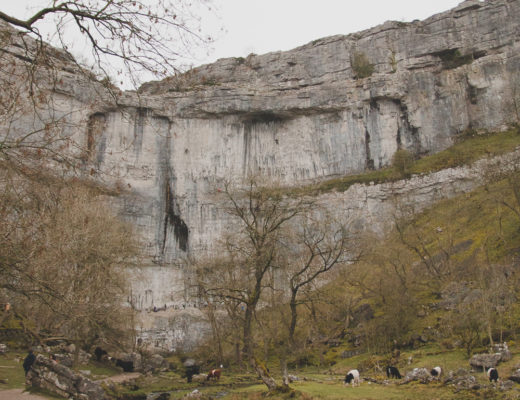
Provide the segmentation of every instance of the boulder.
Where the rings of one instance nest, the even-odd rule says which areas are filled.
[[[54,354],[54,355],[56,359],[60,364],[70,368],[71,367],[73,366],[73,361],[72,357],[68,354],[64,354],[58,353],[59,354]]]
[[[481,385],[476,380],[475,376],[471,375],[470,372],[462,368],[461,368],[456,371],[449,371],[443,381],[444,385],[450,385],[454,387],[456,391],[474,389],[472,390],[480,389]]]
[[[3,344],[0,344],[0,354],[6,353],[7,351],[7,345]]]
[[[103,389],[98,383],[94,382],[82,375],[75,373],[66,366],[43,356],[44,355],[38,355],[32,367],[29,371],[26,377],[26,383],[31,386],[43,389],[62,397],[78,400],[106,400],[107,398]]]
[[[203,396],[203,394],[198,390],[196,389],[190,393],[187,394],[183,397],[188,398],[202,398]]]
[[[414,368],[413,370],[408,372],[405,377],[401,384],[405,384],[409,383],[413,381],[418,381],[421,383],[427,383],[432,382],[433,378],[430,373],[426,368]]]
[[[496,367],[498,363],[503,359],[501,353],[495,353],[491,354],[483,353],[481,354],[474,354],[469,361],[470,366],[475,369],[479,371],[484,371],[488,368],[492,367]]]
[[[143,363],[141,354],[135,352],[127,353],[119,352],[112,358],[115,359],[116,365],[122,367],[125,372],[142,371],[143,369]]]
[[[192,381],[195,382],[201,383],[207,381],[207,374],[196,374],[192,376]]]
[[[495,344],[492,348],[492,352],[494,353],[498,353],[502,356],[501,357],[500,361],[503,362],[511,360],[512,356],[512,354],[508,347],[507,343],[505,342],[503,343]]]
[[[170,393],[164,392],[162,393],[157,393],[151,394],[147,396],[146,400],[169,400],[171,396],[170,397]]]
[[[154,354],[143,362],[145,372],[152,370],[167,369],[168,367],[168,361],[164,359],[165,358],[158,354]]]
[[[519,383],[520,383],[520,369],[516,369],[507,379],[514,382]]]
[[[513,381],[509,380],[502,380],[500,381],[499,382],[499,390],[503,391],[507,391],[512,389],[514,385]]]

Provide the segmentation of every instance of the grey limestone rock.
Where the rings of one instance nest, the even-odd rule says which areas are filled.
[[[82,400],[105,400],[106,398],[104,391],[98,383],[94,382],[82,375],[75,373],[67,367],[43,356],[44,355],[38,355],[32,367],[29,371],[26,377],[26,381],[29,385],[47,390],[60,396],[67,398],[72,398]]]
[[[500,343],[493,346],[492,351],[496,351],[494,353],[490,353],[476,354],[472,356],[469,362],[472,367],[478,370],[484,371],[486,368],[495,367],[501,362],[510,360],[513,357],[506,343]]]
[[[409,383],[413,381],[418,381],[421,383],[427,383],[432,382],[433,378],[430,373],[426,368],[414,368],[413,370],[408,372],[401,383],[401,384],[405,384]]]
[[[520,369],[516,369],[507,379],[517,383],[520,383]]]
[[[462,368],[461,368],[456,371],[449,371],[443,381],[444,385],[450,385],[454,387],[456,391],[473,389],[474,390],[480,389],[481,387],[474,375],[471,375],[470,372]]]
[[[224,178],[236,182],[252,173],[265,176],[286,186],[292,187],[387,166],[397,149],[406,149],[417,156],[434,153],[449,147],[466,129],[497,131],[520,119],[515,100],[520,82],[520,0],[463,1],[458,7],[423,20],[406,23],[391,21],[361,32],[319,39],[290,51],[221,60],[195,68],[188,73],[143,85],[138,92],[124,92],[112,98],[101,85],[87,81],[65,52],[55,50],[58,69],[52,94],[58,101],[49,103],[48,114],[63,118],[78,128],[69,131],[78,148],[88,147],[89,155],[84,167],[89,177],[122,193],[107,200],[119,214],[138,228],[145,256],[142,264],[128,271],[132,284],[131,305],[142,312],[137,329],[144,343],[167,350],[190,350],[208,329],[197,312],[202,305],[184,297],[190,270],[182,262],[190,256],[210,254],[222,234],[234,227],[235,221],[224,212],[217,189]],[[451,169],[390,184],[351,186],[347,191],[322,194],[316,201],[335,213],[336,218],[355,217],[355,226],[381,234],[388,226],[388,216],[396,212],[393,199],[401,199],[421,209],[437,201],[471,190],[482,181],[479,166]],[[360,79],[355,67],[361,54],[373,68],[373,74]],[[15,122],[19,132],[34,128],[34,120],[29,113]],[[5,54],[19,55],[21,46],[14,42]],[[146,312],[155,306],[162,310],[151,315]],[[196,323],[197,330],[185,328]]]
[[[494,367],[500,362],[501,358],[501,354],[499,353],[488,354],[476,354],[471,357],[469,364],[474,368],[478,370],[483,371],[490,367]]]

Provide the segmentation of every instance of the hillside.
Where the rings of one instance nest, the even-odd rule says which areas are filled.
[[[516,163],[504,165],[513,168],[496,172],[496,166],[488,171],[486,180],[473,190],[438,202],[409,218],[395,220],[402,232],[394,230],[371,245],[362,260],[337,273],[334,282],[314,293],[313,307],[302,312],[298,334],[308,342],[289,358],[289,373],[299,378],[291,386],[300,393],[290,397],[305,399],[467,399],[515,399],[516,384],[505,379],[517,371],[520,351],[516,340],[518,333],[518,284],[520,277],[517,270],[520,233],[520,204],[514,194],[520,181]],[[179,358],[188,357],[181,354],[170,359],[175,366],[169,371],[139,379],[111,389],[120,398],[138,398],[142,394],[168,392],[172,398],[180,398],[196,389],[204,395],[228,399],[258,399],[266,390],[258,379],[243,373],[230,361],[220,382],[186,384]],[[411,162],[407,170],[415,172],[459,166],[491,156],[508,161],[507,156],[520,145],[520,136],[517,128],[504,133],[466,137],[445,151]],[[513,358],[498,364],[498,370],[503,380],[498,391],[479,370],[470,371],[469,358],[473,353],[488,352],[491,338],[495,343],[508,342]],[[398,367],[403,376],[416,368],[439,366],[445,371],[442,379],[425,384],[387,379],[383,368],[389,364]],[[268,336],[259,335],[257,341],[273,377],[280,379],[279,348]],[[211,368],[217,355],[214,341],[190,356],[203,361],[202,370]],[[357,367],[364,380],[359,388],[345,387],[342,382],[346,371]],[[21,386],[19,374],[9,373],[10,387]],[[392,180],[401,171],[395,167],[382,174]],[[270,312],[259,311],[258,318],[268,324]],[[80,368],[98,371],[100,365],[93,363]],[[18,368],[7,356],[1,365]],[[224,349],[227,359],[234,352],[227,342]],[[475,376],[470,389],[464,385],[469,376]],[[468,332],[476,334],[474,342],[468,341]],[[459,374],[459,380],[449,380],[450,374]]]
[[[397,259],[365,260],[358,267],[364,271],[398,267],[426,268],[424,279],[439,275],[436,291],[426,289],[434,283],[420,280],[416,274],[390,277],[415,284],[406,297],[432,302],[432,296],[442,296],[443,280],[471,261],[503,264],[514,248],[514,229],[497,205],[484,211],[499,210],[499,233],[481,231],[494,226],[492,220],[481,217],[484,201],[460,224],[472,227],[474,233],[446,225],[463,217],[462,210],[448,212],[451,221],[442,222],[442,216],[421,214],[434,205],[472,194],[492,174],[493,155],[508,166],[516,166],[518,125],[520,97],[520,0],[468,0],[455,8],[423,20],[406,23],[391,21],[365,31],[319,39],[290,51],[221,60],[160,81],[147,83],[136,92],[122,92],[85,71],[62,50],[46,48],[48,57],[42,65],[36,41],[8,27],[0,38],[3,59],[1,99],[16,100],[1,119],[2,149],[24,137],[35,138],[28,148],[48,145],[49,137],[56,140],[45,155],[34,155],[39,185],[26,182],[24,194],[36,194],[35,205],[48,200],[60,205],[61,195],[75,197],[78,182],[95,187],[96,201],[81,210],[88,222],[99,208],[102,201],[137,233],[136,247],[119,242],[127,257],[109,257],[110,251],[98,252],[112,262],[124,260],[124,275],[131,281],[125,302],[138,314],[133,322],[138,338],[153,351],[193,351],[213,329],[205,314],[208,300],[193,281],[198,277],[197,262],[206,264],[207,269],[225,253],[221,243],[240,230],[240,215],[229,213],[231,189],[244,192],[244,181],[258,176],[270,187],[258,199],[290,201],[316,204],[323,221],[349,228],[348,233],[393,251],[400,249]],[[44,265],[58,265],[64,258],[58,251],[50,263],[38,258],[53,242],[60,251],[75,251],[76,246],[61,245],[61,237],[72,237],[82,225],[77,212],[68,213],[75,225],[45,232],[45,227],[61,222],[63,207],[56,207],[56,215],[24,221],[28,230],[41,220],[42,238],[31,251],[25,251],[30,234],[14,244],[18,253]],[[22,214],[17,207],[18,182],[14,181],[7,221],[15,221]],[[60,195],[48,194],[47,171],[57,176]],[[32,81],[22,74],[36,66],[40,67],[33,77],[40,91],[34,104]],[[274,284],[262,282],[254,294],[275,287],[285,277],[272,272]],[[402,320],[389,335],[403,336],[413,321]],[[398,238],[384,240],[396,222],[404,224]],[[96,226],[100,233],[116,232],[116,222]],[[384,311],[376,296],[367,303],[375,314]],[[12,170],[24,177],[25,168],[3,168],[8,184]],[[358,282],[359,296],[373,289],[370,282]],[[99,246],[106,244],[101,234],[90,234],[89,239]],[[299,258],[284,248],[285,263]],[[420,231],[404,217],[409,217],[427,231]],[[99,259],[83,251],[85,262]],[[29,151],[14,152],[23,161]],[[431,227],[416,218],[434,221]],[[378,253],[360,245],[364,253]],[[430,228],[440,235],[430,237]],[[415,235],[421,242],[407,238]],[[88,243],[78,238],[74,243]]]

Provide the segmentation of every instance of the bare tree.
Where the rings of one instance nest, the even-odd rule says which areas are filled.
[[[330,216],[318,215],[310,218],[299,218],[299,223],[293,232],[286,247],[288,252],[285,269],[287,270],[290,294],[289,303],[291,314],[289,329],[289,342],[294,345],[294,337],[297,321],[297,307],[303,300],[298,297],[299,292],[306,287],[316,283],[319,279],[338,265],[344,265],[358,260],[361,255],[357,236],[353,231],[349,231],[346,226],[334,222]]]
[[[224,237],[220,260],[198,270],[199,283],[204,286],[207,293],[212,297],[234,302],[242,309],[242,328],[243,354],[271,391],[280,388],[255,355],[254,342],[254,318],[265,289],[272,286],[272,280],[268,278],[270,272],[281,267],[280,256],[282,228],[299,215],[305,212],[309,205],[305,200],[290,200],[283,197],[278,191],[260,186],[256,178],[249,178],[244,188],[237,189],[225,183],[222,193],[229,205],[227,212],[234,219],[233,232]]]
[[[139,82],[139,75],[144,72],[162,76],[178,72],[180,59],[189,52],[192,45],[209,41],[199,30],[198,8],[193,1],[97,0],[50,0],[47,7],[41,8],[25,20],[0,12],[0,295],[14,304],[12,308],[29,318],[39,329],[35,333],[49,331],[84,345],[96,335],[109,335],[116,340],[121,339],[126,316],[122,309],[125,285],[122,269],[136,253],[132,232],[104,207],[102,199],[107,189],[95,188],[85,179],[72,178],[89,171],[88,159],[92,152],[91,138],[95,133],[86,128],[96,110],[117,107],[120,92],[110,81],[127,73],[135,87]],[[79,64],[70,53],[77,41],[82,37],[90,48],[92,59],[90,65]],[[53,44],[62,47],[58,50],[45,42],[43,23],[54,20]],[[206,7],[211,2],[202,0],[196,3]]]
[[[298,306],[306,302],[306,297],[300,294],[305,290],[314,290],[316,286],[327,284],[326,275],[332,271],[334,267],[356,261],[360,255],[358,244],[354,232],[349,231],[347,227],[335,221],[322,210],[314,209],[312,214],[302,215],[292,221],[290,230],[284,239],[283,275],[287,280],[286,286],[289,294],[287,302],[290,310],[289,323],[287,327],[287,344],[282,340],[280,352],[281,356],[281,366],[284,384],[288,386],[287,355],[292,353],[295,347],[295,335],[298,318]]]
[[[79,38],[83,38],[90,49],[95,66],[108,77],[111,71],[110,64],[120,65],[119,75],[124,70],[136,84],[139,80],[137,74],[147,71],[160,76],[172,74],[178,71],[179,60],[186,56],[194,45],[208,42],[211,38],[202,36],[200,28],[200,19],[197,14],[201,11],[201,7],[209,8],[209,2],[204,0],[194,2],[161,0],[152,2],[140,0],[52,0],[48,6],[35,11],[33,15],[23,20],[0,11],[0,19],[35,38],[39,46],[43,47],[41,28],[43,22],[50,19],[55,23],[54,36],[58,44],[66,51],[71,50]]]
[[[29,196],[27,190],[21,190],[22,197],[18,196],[11,185],[7,185],[8,192],[0,196],[2,223],[0,227],[0,295],[7,297],[18,315],[29,319],[35,328],[34,333],[38,341],[57,336],[65,338],[77,344],[77,350],[88,345],[97,337],[103,337],[114,343],[122,343],[130,331],[130,308],[124,307],[127,290],[123,267],[131,262],[137,253],[131,229],[117,220],[104,203],[103,196],[93,188],[85,188],[82,184],[57,182],[50,177],[48,182],[35,181],[27,182],[17,181],[21,185],[32,185],[35,191]],[[17,202],[15,208],[9,202]]]

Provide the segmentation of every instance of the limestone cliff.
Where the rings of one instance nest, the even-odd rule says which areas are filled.
[[[131,185],[135,195],[124,199],[123,213],[143,228],[152,261],[158,265],[172,265],[188,253],[208,250],[227,221],[210,193],[221,178],[245,177],[249,172],[266,175],[285,185],[301,185],[310,181],[386,166],[397,148],[406,148],[417,154],[436,152],[449,146],[457,135],[468,128],[497,130],[519,119],[514,100],[520,91],[520,0],[490,0],[485,2],[466,1],[454,9],[425,20],[408,23],[392,22],[358,33],[320,39],[291,51],[220,60],[213,64],[199,67],[183,75],[143,85],[138,95],[127,93],[121,100],[126,116],[119,109],[103,114],[104,130],[95,141],[99,172],[112,172]],[[158,290],[165,278],[182,282],[182,270],[156,268],[161,278],[146,298],[141,290],[139,306],[168,303],[174,297],[173,290]],[[363,58],[374,68],[371,77],[359,78],[355,68],[356,58]]]
[[[397,148],[405,148],[420,156],[447,148],[460,133],[468,129],[499,130],[520,118],[520,0],[468,0],[454,9],[420,21],[408,23],[390,21],[371,29],[353,34],[320,39],[290,51],[226,59],[196,68],[182,75],[143,85],[137,93],[127,92],[113,100],[101,90],[87,89],[72,68],[62,68],[57,95],[76,113],[70,113],[84,128],[75,136],[88,147],[89,165],[98,180],[126,189],[115,202],[122,215],[138,227],[147,257],[141,268],[132,271],[133,281],[132,303],[140,310],[167,306],[169,312],[193,310],[196,303],[190,296],[183,259],[188,255],[210,250],[229,221],[214,197],[214,190],[222,179],[239,179],[251,173],[265,175],[284,185],[296,186],[319,180],[386,166]],[[389,191],[423,207],[441,198],[471,189],[478,181],[478,173],[469,168],[449,171],[392,185],[354,186],[346,192],[325,194],[318,200],[341,215],[355,214],[359,224],[376,231],[384,228],[385,213],[390,211]],[[164,344],[172,349],[187,336],[168,323],[168,316],[143,320],[143,337],[151,331],[169,332]]]

